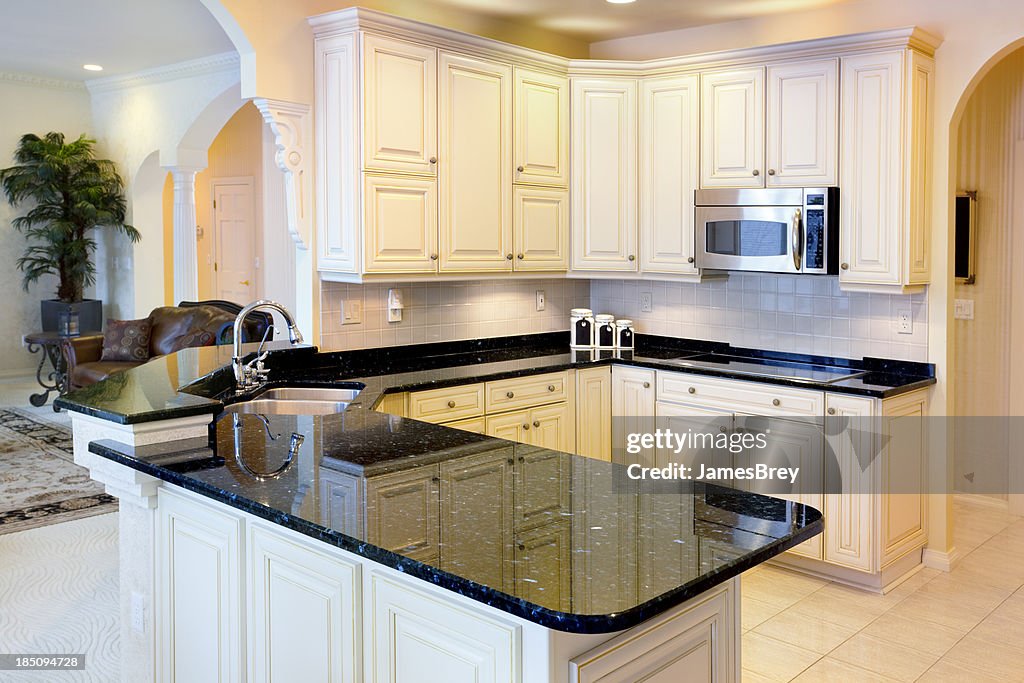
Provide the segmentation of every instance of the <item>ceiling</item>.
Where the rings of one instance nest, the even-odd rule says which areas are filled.
[[[850,2],[854,0],[637,0],[630,4],[614,4],[601,0],[419,0],[432,4],[484,15],[572,36],[590,42],[775,14],[807,10]]]
[[[3,0],[0,4],[0,71],[28,74],[73,81],[118,75],[233,50],[233,45],[209,12],[198,0]],[[86,63],[103,65],[103,72],[88,72],[81,68]]]

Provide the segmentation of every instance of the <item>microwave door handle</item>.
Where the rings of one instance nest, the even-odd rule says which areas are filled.
[[[801,265],[804,246],[803,243],[804,239],[802,227],[802,210],[798,208],[794,214],[792,222],[792,252],[794,268],[797,273],[802,271]]]

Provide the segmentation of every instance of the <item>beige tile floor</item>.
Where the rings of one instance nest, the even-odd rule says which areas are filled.
[[[835,681],[844,683],[866,681],[954,681],[959,682],[1024,681],[1024,519],[990,507],[959,500],[954,504],[956,543],[964,557],[951,574],[925,569],[887,595],[879,596],[767,565],[744,573],[742,605],[743,651],[743,681]],[[27,397],[34,389],[32,379],[0,380],[0,406],[15,406],[32,411],[41,418],[67,422],[67,414],[55,414],[48,405],[35,410],[28,407]]]

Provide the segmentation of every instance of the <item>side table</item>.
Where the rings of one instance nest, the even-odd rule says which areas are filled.
[[[44,391],[30,395],[29,400],[31,405],[38,407],[45,405],[51,392],[55,392],[59,395],[63,395],[68,389],[66,365],[62,347],[69,337],[61,335],[55,332],[35,332],[23,335],[23,342],[27,347],[30,353],[40,353],[41,355],[35,378]],[[95,331],[85,332],[77,336],[86,336],[100,333]],[[47,371],[47,363],[51,369]],[[55,411],[60,410],[55,407]]]

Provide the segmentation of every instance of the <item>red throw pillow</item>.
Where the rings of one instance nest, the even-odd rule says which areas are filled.
[[[215,334],[209,331],[197,328],[193,328],[173,341],[171,352],[175,352],[187,348],[209,346],[214,344],[216,340]]]
[[[150,340],[152,327],[150,320],[146,318],[137,320],[124,320],[108,319],[105,330],[101,357],[101,361],[128,362],[145,362],[149,357]]]

